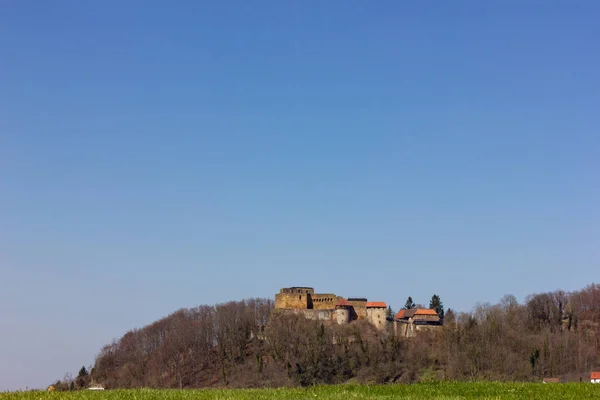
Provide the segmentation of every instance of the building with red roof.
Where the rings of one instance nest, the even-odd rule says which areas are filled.
[[[415,335],[418,330],[430,330],[442,325],[440,318],[436,311],[431,309],[414,308],[416,309],[402,309],[394,316],[395,324],[395,330],[403,336],[409,337]]]
[[[366,305],[367,308],[387,308],[387,306],[385,302],[367,302]]]

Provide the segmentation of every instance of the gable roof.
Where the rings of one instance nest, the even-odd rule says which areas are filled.
[[[416,309],[402,309],[396,314],[395,319],[407,319],[411,317],[415,314]]]
[[[600,372],[591,372],[590,377],[590,379],[600,379]]]
[[[367,308],[386,308],[387,306],[385,302],[367,302],[366,305]]]
[[[435,310],[431,309],[402,309],[395,315],[395,319],[407,319],[412,317],[416,315],[431,315],[436,316],[438,315]]]

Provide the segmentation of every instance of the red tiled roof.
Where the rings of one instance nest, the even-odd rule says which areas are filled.
[[[437,316],[438,314],[432,309],[402,309],[395,315],[395,319],[404,319],[412,317],[415,315],[433,315]]]
[[[367,308],[386,308],[387,306],[385,302],[367,302],[366,305]]]
[[[336,307],[351,307],[353,306],[350,302],[343,298],[336,304]]]
[[[432,309],[417,309],[415,313],[415,315],[438,315],[436,311]]]
[[[590,380],[591,379],[600,379],[600,372],[591,372]]]

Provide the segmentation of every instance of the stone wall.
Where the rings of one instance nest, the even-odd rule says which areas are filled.
[[[327,310],[305,309],[285,309],[280,311],[294,314],[298,315],[302,315],[307,319],[323,321],[329,321],[334,320],[335,314],[335,310]]]
[[[364,299],[357,300],[349,298],[348,300],[350,304],[352,304],[353,307],[356,314],[355,318],[352,319],[366,319],[367,317],[366,305],[367,301],[368,300]]]
[[[335,321],[339,324],[346,324],[350,322],[350,310],[346,308],[337,308],[334,313],[335,319]]]
[[[314,289],[309,287],[293,287],[289,288],[282,288],[279,293],[275,295],[275,308],[284,308],[305,309],[312,308],[312,305],[310,303],[311,297],[314,293]]]
[[[395,333],[400,336],[407,337],[412,337],[416,336],[418,332],[429,331],[429,332],[438,330],[442,328],[442,325],[421,325],[410,323],[405,322],[395,321],[394,325]]]
[[[279,293],[281,294],[276,294],[275,299],[275,307],[278,308],[308,309],[308,296],[305,294],[283,294]]]
[[[302,293],[314,295],[314,288],[310,287],[289,287],[287,288],[281,288],[280,291],[281,294],[300,294]]]
[[[341,298],[341,297],[334,294],[326,294],[316,293],[312,295],[312,308],[317,309],[334,309],[336,305]]]
[[[372,324],[378,329],[382,330],[385,329],[387,323],[386,316],[386,308],[374,308],[368,307],[370,308],[366,308],[366,313],[368,322]]]

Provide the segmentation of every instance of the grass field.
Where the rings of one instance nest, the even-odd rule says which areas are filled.
[[[537,399],[600,399],[600,386],[587,383],[571,384],[509,383],[477,382],[479,383],[439,383],[407,385],[373,386],[346,385],[288,389],[246,389],[230,390],[218,389],[196,390],[154,390],[150,389],[103,391],[57,392],[25,392],[0,394],[0,400],[12,400],[81,399],[136,400],[167,399],[172,400],[203,399],[228,400],[324,399],[343,400],[368,399],[404,399],[409,400],[432,399],[522,399],[526,400]]]

